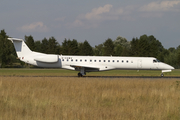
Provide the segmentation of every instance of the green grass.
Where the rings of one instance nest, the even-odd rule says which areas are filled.
[[[73,71],[61,69],[46,69],[28,68],[7,68],[5,69],[0,69],[0,76],[77,76],[78,71]],[[139,70],[141,71],[133,70],[112,70],[110,71],[97,72],[93,72],[87,73],[86,77],[87,76],[160,76],[161,72],[162,71],[146,70]],[[173,72],[164,73],[165,76],[180,76],[180,70],[178,69],[176,70],[171,71]]]

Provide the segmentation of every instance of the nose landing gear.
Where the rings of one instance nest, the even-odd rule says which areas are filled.
[[[165,74],[161,73],[161,77],[164,77],[164,75]]]
[[[171,72],[173,70],[162,70],[161,77],[164,77],[164,74],[163,73],[167,72]]]

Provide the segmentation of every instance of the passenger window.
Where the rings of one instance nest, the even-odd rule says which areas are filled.
[[[110,60],[107,61],[110,62]]]
[[[114,62],[114,61],[115,60],[111,61]]]
[[[116,61],[119,62],[119,60]]]
[[[106,62],[106,60],[103,61]]]
[[[78,61],[76,58],[76,63]]]
[[[70,60],[73,61],[73,59]]]
[[[98,61],[101,62],[101,60]]]
[[[92,60],[89,61],[92,62]]]
[[[96,60],[93,61],[96,62]]]
[[[82,62],[82,60],[79,61]]]
[[[84,61],[87,62],[87,60]]]
[[[64,59],[61,60],[64,61]]]
[[[128,59],[126,62],[128,63]]]
[[[122,64],[124,62],[122,59]]]
[[[67,60],[68,62],[68,59]]]

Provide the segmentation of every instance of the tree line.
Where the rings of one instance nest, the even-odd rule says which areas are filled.
[[[175,67],[176,68],[180,68],[180,45],[176,48],[170,47],[172,48],[166,49],[164,48],[159,40],[157,40],[152,34],[151,36],[143,35],[138,38],[132,38],[132,41],[128,41],[127,39],[120,36],[117,37],[116,40],[112,40],[110,37],[101,44],[97,45],[93,48],[86,39],[84,42],[78,42],[78,41],[74,39],[70,40],[65,38],[61,45],[60,45],[54,37],[50,37],[49,39],[45,38],[41,40],[35,41],[31,35],[29,36],[25,36],[25,42],[32,51],[40,52],[48,54],[52,54],[73,55],[79,55],[100,56],[123,56],[150,57],[154,57],[160,60],[161,61],[171,65]],[[12,67],[16,66],[16,64],[20,63],[20,67],[24,66],[25,64],[17,59],[17,56],[13,45],[11,41],[7,40],[8,37],[5,31],[6,30],[1,30],[0,35],[0,66],[1,68],[8,67]]]

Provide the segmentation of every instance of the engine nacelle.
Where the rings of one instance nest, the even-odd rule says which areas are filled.
[[[33,59],[36,61],[47,63],[53,63],[58,62],[58,55],[44,54],[42,55],[37,56]]]

